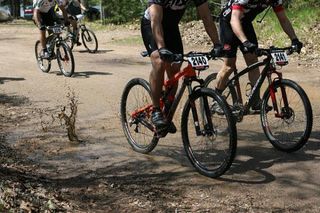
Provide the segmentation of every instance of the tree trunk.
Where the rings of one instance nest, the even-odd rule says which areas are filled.
[[[10,1],[11,11],[12,17],[16,18],[20,16],[20,0],[12,0]]]

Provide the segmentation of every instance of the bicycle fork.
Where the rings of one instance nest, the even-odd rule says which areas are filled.
[[[282,79],[282,73],[278,72],[274,69],[268,75],[269,88],[271,101],[272,101],[274,112],[275,110],[275,117],[279,118],[283,118],[287,116],[283,113],[285,113],[289,111],[289,105],[286,92],[284,87],[281,83]],[[279,109],[276,96],[276,92],[277,92],[275,88],[276,88],[275,86],[276,82],[280,82],[280,89],[281,91],[280,98],[282,98],[284,106],[279,113]],[[271,74],[276,74],[277,76],[277,77],[273,79],[271,78]],[[284,109],[285,111],[282,110]]]

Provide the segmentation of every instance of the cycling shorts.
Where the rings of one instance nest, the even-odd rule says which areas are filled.
[[[40,24],[42,25],[49,26],[53,26],[55,22],[58,23],[60,23],[58,17],[57,18],[55,11],[54,13],[54,8],[52,8],[46,13],[44,13],[40,12]]]
[[[226,55],[224,55],[228,58],[232,58],[236,57],[237,52],[237,48],[239,47],[243,54],[244,52],[242,43],[234,33],[232,29],[231,25],[229,21],[220,16],[219,23],[220,24],[219,29],[220,37],[222,44],[223,44]],[[252,43],[256,44],[258,46],[257,36],[256,35],[252,22],[242,22],[242,26],[244,33],[249,41]]]
[[[171,24],[163,26],[163,30],[165,46],[166,48],[175,54],[183,54],[183,46],[181,37],[178,24]],[[158,49],[156,42],[155,42],[151,27],[151,22],[145,18],[143,17],[141,20],[141,32],[144,44],[149,55],[153,52]]]

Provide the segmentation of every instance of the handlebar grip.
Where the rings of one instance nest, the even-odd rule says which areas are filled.
[[[266,55],[263,49],[258,49],[260,48],[256,49],[255,54],[259,57],[264,56],[262,55]]]

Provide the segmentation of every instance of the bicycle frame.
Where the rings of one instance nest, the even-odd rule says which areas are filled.
[[[46,41],[46,45],[49,41],[50,43],[50,48],[49,46],[50,51],[54,52],[55,50],[56,45],[59,45],[62,40],[63,40],[61,36],[61,33],[57,33],[53,32],[49,27],[47,30],[49,35],[47,36]],[[51,58],[51,60],[53,59],[55,58]]]
[[[175,95],[174,100],[170,108],[168,113],[165,115],[169,123],[170,122],[171,122],[176,111],[178,105],[187,87],[190,95],[196,88],[200,87],[198,86],[192,87],[192,82],[197,82],[201,85],[205,84],[203,79],[198,79],[195,71],[190,63],[188,63],[188,65],[182,70],[181,70],[177,73],[176,73],[174,77],[165,81],[164,85],[165,89],[168,89],[177,84],[182,77],[184,77],[184,81],[183,81],[182,85]],[[141,120],[139,120],[139,115],[144,112],[147,112],[148,115],[150,115],[153,108],[153,104],[148,104],[150,105],[145,106],[142,108],[138,109],[131,114],[131,117],[137,119],[141,122],[149,129],[152,131],[156,131],[152,125],[145,122]],[[160,99],[160,105],[162,109],[164,105],[164,100]],[[198,121],[197,115],[196,113],[193,113],[194,119]]]
[[[282,73],[276,71],[276,67],[271,62],[272,59],[271,56],[267,56],[263,61],[257,62],[249,66],[240,72],[234,71],[234,76],[227,82],[226,87],[233,85],[236,87],[237,102],[243,105],[243,101],[241,93],[239,80],[241,76],[262,66],[264,67],[257,81],[251,90],[247,101],[244,105],[243,111],[244,115],[248,115],[250,107],[252,106],[254,101],[252,97],[256,96],[258,92],[266,78],[268,78],[268,82],[270,93],[271,99],[273,104],[273,108],[275,111],[275,117],[284,117],[279,111],[276,100],[274,87],[274,83],[277,79],[281,81],[282,77]],[[288,103],[285,91],[283,87],[281,87],[282,96],[283,98],[285,107],[287,107]],[[272,79],[272,74],[278,75]]]

